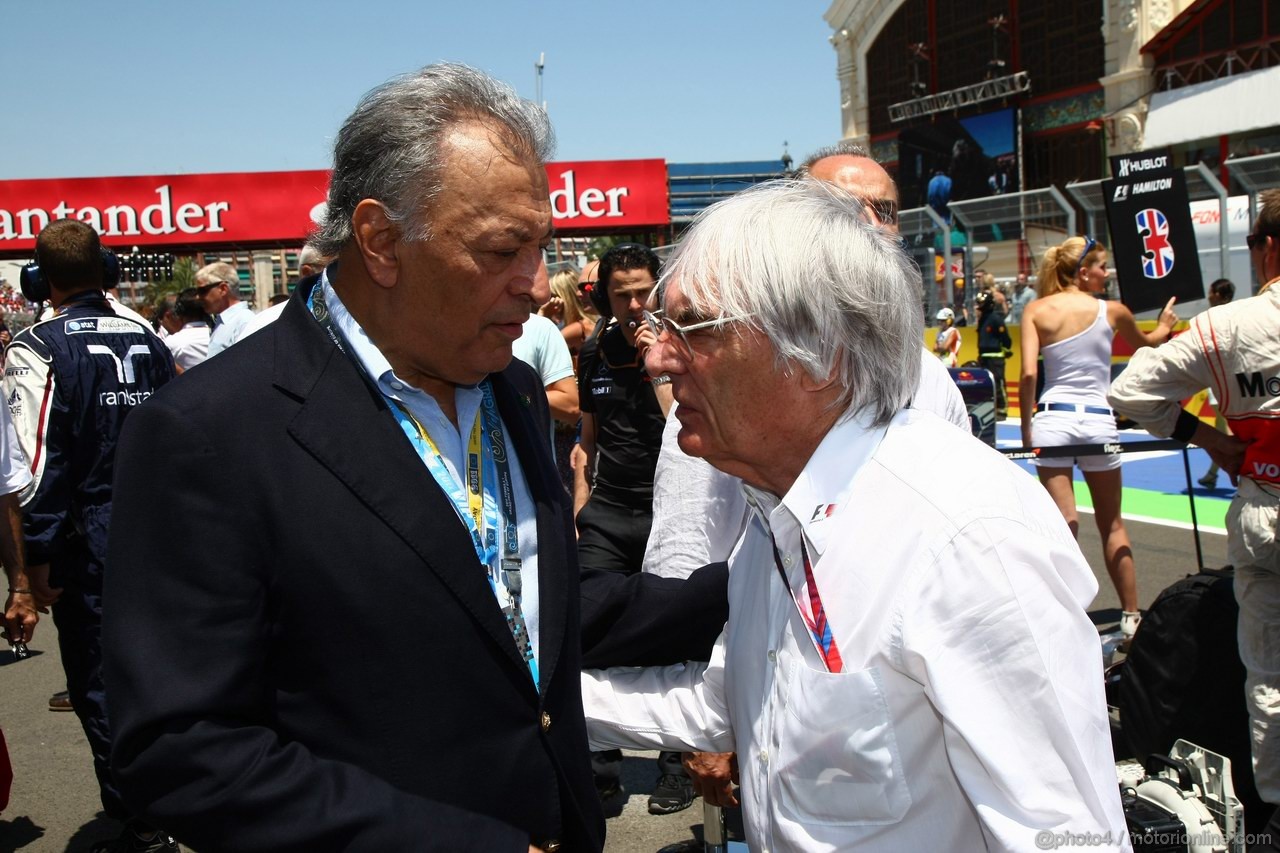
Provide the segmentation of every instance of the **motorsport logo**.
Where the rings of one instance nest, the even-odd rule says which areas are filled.
[[[6,401],[10,412],[11,417],[16,419],[21,417],[22,411],[22,403],[17,387],[8,396]]]

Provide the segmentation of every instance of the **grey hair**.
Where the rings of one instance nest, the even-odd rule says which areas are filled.
[[[309,241],[324,255],[337,255],[352,235],[351,219],[357,205],[366,198],[381,202],[408,239],[429,240],[430,230],[426,207],[440,190],[445,141],[451,128],[464,121],[481,121],[492,126],[512,152],[544,164],[552,154],[555,139],[546,113],[534,103],[520,98],[512,88],[469,66],[442,62],[393,79],[368,92],[345,121],[335,141],[334,160],[324,221]]]
[[[223,262],[215,262],[200,268],[195,274],[195,281],[200,285],[223,282],[233,286],[233,295],[238,298],[238,291],[240,280],[237,269],[229,263]]]
[[[844,409],[844,417],[866,412],[877,426],[885,424],[908,402],[919,382],[923,325],[917,276],[897,240],[869,222],[857,198],[825,181],[781,180],[759,184],[705,210],[696,219],[665,268],[659,285],[665,301],[666,285],[674,280],[696,313],[706,317],[746,317],[742,324],[762,332],[772,343],[780,370],[791,373],[800,368],[819,381],[834,377],[842,391],[834,405]]]
[[[849,140],[842,140],[834,144],[823,147],[810,154],[802,163],[796,171],[796,177],[807,177],[813,166],[819,161],[830,157],[845,156],[872,159],[869,151],[864,147]]]
[[[300,251],[297,257],[297,265],[300,270],[304,266],[321,267],[326,266],[333,258],[324,254],[314,245],[308,241]]]

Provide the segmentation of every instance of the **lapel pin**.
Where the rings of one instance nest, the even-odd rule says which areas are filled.
[[[527,408],[531,406],[531,400],[530,396],[522,394],[520,398],[521,403]]]

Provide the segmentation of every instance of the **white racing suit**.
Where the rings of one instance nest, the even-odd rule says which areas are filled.
[[[1234,435],[1250,442],[1240,473],[1239,488],[1227,515],[1229,561],[1235,566],[1234,590],[1240,609],[1238,634],[1241,658],[1247,670],[1246,689],[1250,715],[1255,779],[1260,796],[1267,803],[1280,805],[1280,550],[1277,546],[1277,523],[1280,518],[1280,289],[1280,285],[1258,296],[1213,308],[1192,319],[1189,330],[1160,347],[1139,349],[1112,387],[1108,398],[1114,408],[1162,438],[1172,435],[1184,399],[1207,387],[1212,391]]]

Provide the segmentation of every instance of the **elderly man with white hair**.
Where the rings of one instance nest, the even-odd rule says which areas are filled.
[[[1098,585],[1060,515],[1034,480],[995,452],[936,416],[906,407],[919,374],[922,323],[908,261],[892,239],[871,225],[854,197],[820,181],[764,184],[708,209],[682,243],[663,276],[661,310],[648,316],[659,338],[646,357],[649,373],[670,375],[681,425],[680,448],[743,480],[753,515],[730,560],[730,617],[708,664],[585,672],[584,700],[593,746],[738,752],[746,832],[752,850],[1030,850],[1069,832],[1128,849],[1110,744],[1097,635],[1085,611]],[[943,469],[966,486],[964,499],[939,501],[935,474]]]

